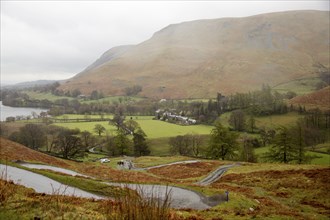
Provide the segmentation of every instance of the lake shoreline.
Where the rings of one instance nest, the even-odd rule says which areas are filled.
[[[32,116],[32,112],[34,112],[39,115],[42,112],[48,111],[49,109],[38,108],[30,107],[17,107],[7,106],[2,104],[2,101],[0,101],[0,121],[6,121],[6,118],[11,117],[23,116],[24,117]]]

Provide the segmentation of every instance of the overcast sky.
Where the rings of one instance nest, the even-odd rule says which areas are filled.
[[[78,73],[94,61],[105,51],[115,46],[129,44],[137,44],[150,38],[152,34],[170,24],[193,20],[226,17],[241,17],[270,12],[293,10],[304,10],[308,9],[319,10],[329,10],[329,1],[318,1],[314,0],[304,1],[290,0],[278,1],[246,1],[142,1],[30,1],[1,1],[1,83],[5,84],[44,79],[66,79]]]

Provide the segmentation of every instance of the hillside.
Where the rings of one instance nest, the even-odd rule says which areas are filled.
[[[304,95],[295,97],[289,101],[289,104],[296,105],[306,106],[308,108],[319,108],[323,110],[330,110],[330,86],[327,87],[309,94]]]
[[[68,163],[61,159],[56,158],[40,152],[33,150],[22,145],[4,138],[0,136],[0,159],[5,161],[6,160],[10,161],[11,160],[17,160],[33,162],[50,164],[56,166],[65,167],[69,167]]]
[[[291,11],[285,12],[265,14],[242,18],[226,18],[185,22],[178,24],[172,24],[157,32],[149,39],[137,45],[114,48],[107,52],[97,61],[81,73],[62,84],[61,89],[66,90],[80,89],[84,93],[88,94],[95,89],[101,90],[107,95],[121,95],[125,87],[136,85],[141,85],[143,90],[138,94],[142,96],[160,98],[197,98],[214,97],[217,91],[227,94],[259,89],[263,83],[272,86],[306,76],[311,77],[316,76],[321,65],[329,69],[329,12],[315,11]]]
[[[39,171],[44,175],[55,175],[63,181],[77,184],[95,190],[96,182],[101,184],[99,180],[116,182],[153,183],[165,185],[174,185],[187,189],[195,190],[203,194],[214,195],[208,198],[215,201],[223,196],[225,191],[229,191],[229,201],[206,210],[182,209],[170,209],[171,216],[161,219],[194,219],[260,219],[328,219],[330,206],[329,195],[330,190],[329,185],[330,175],[328,166],[286,164],[248,163],[242,163],[238,166],[230,168],[220,179],[207,186],[195,185],[196,181],[203,179],[206,175],[221,165],[234,163],[230,161],[202,160],[195,163],[187,163],[164,166],[143,171],[115,169],[111,168],[109,164],[100,164],[96,162],[85,162],[79,163],[67,161],[73,169],[83,173],[97,177],[98,181],[79,177],[71,177],[48,171]],[[0,219],[30,219],[40,216],[46,219],[71,219],[79,216],[90,217],[94,219],[112,219],[121,212],[133,206],[132,198],[127,198],[129,206],[122,208],[110,208],[120,204],[112,200],[100,200],[65,197],[56,194],[50,195],[36,193],[31,189],[16,185],[11,182],[0,180],[0,192],[2,205],[0,207]],[[49,164],[60,167],[67,167],[66,161],[62,160],[34,151],[14,142],[1,138],[0,159],[17,159]],[[178,159],[174,157],[139,157],[133,161],[144,167],[149,166],[153,163],[165,164],[169,161]],[[140,201],[137,206],[140,211],[143,206],[146,210],[150,210],[150,205],[142,206]],[[181,160],[188,160],[182,156]],[[114,160],[123,158],[111,158]],[[103,185],[101,191],[105,190]]]

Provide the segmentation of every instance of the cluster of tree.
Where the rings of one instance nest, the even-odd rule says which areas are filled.
[[[23,90],[33,91],[37,92],[48,93],[48,92],[54,94],[59,86],[60,86],[60,83],[58,82],[52,82],[54,83],[50,83],[41,85],[35,85],[35,86],[22,89]]]
[[[243,137],[241,146],[238,151],[238,158],[240,161],[253,162],[257,162],[257,157],[254,151],[254,149],[260,146],[258,139],[254,138],[247,137]]]
[[[105,97],[103,93],[102,92],[102,91],[93,90],[90,95],[90,99],[92,100],[96,100],[101,99]]]
[[[3,105],[12,106],[20,106],[24,107],[28,105],[27,104],[25,100],[29,98],[26,94],[16,90],[1,90],[1,100],[3,104]]]
[[[182,112],[183,115],[196,119],[201,123],[212,124],[221,113],[234,110],[241,109],[254,115],[264,115],[276,113],[283,113],[287,111],[287,107],[282,101],[282,97],[278,94],[272,94],[270,89],[268,86],[264,86],[262,90],[250,93],[246,93],[236,94],[228,97],[227,98],[218,93],[216,101],[211,99],[207,103],[195,101],[191,102],[183,101],[176,101],[172,100],[160,103],[160,102],[151,100],[131,101],[123,102],[123,99],[118,101],[110,102],[105,100],[101,102],[93,103],[83,103],[76,99],[70,100],[66,98],[58,99],[56,101],[42,100],[31,100],[25,93],[13,92],[8,96],[4,102],[5,105],[16,106],[24,106],[50,108],[49,114],[54,116],[67,113],[67,114],[78,113],[76,114],[107,113],[115,113],[119,109],[127,115],[154,115],[156,110],[161,108],[165,109],[176,109],[177,112]],[[92,92],[90,99],[98,99],[104,96],[96,90]],[[132,91],[139,91],[139,86],[133,86],[128,88],[130,95]]]
[[[72,97],[76,98],[81,95],[81,92],[77,89],[71,91],[63,92],[57,92],[60,90],[55,90],[51,89],[53,94],[59,96],[63,96],[63,98],[56,99],[55,101],[51,101],[47,99],[34,99],[30,97],[24,91],[14,90],[1,90],[1,99],[4,105],[15,107],[33,107],[48,108],[52,108],[56,109],[62,109],[61,112],[65,111],[66,113],[82,111],[91,111],[91,104],[84,104],[82,105],[78,99],[69,99],[66,97]],[[88,97],[92,100],[100,99],[104,97],[103,93],[98,91],[94,90]],[[100,112],[102,110],[96,109]],[[108,104],[110,103],[105,103]]]
[[[171,137],[169,140],[169,144],[171,147],[171,153],[173,154],[177,154],[185,156],[192,156],[196,157],[201,156],[202,146],[203,146],[205,141],[205,137],[202,136],[197,134],[188,134],[184,135],[180,135],[175,137]]]
[[[304,122],[307,127],[312,127],[320,129],[326,129],[330,128],[330,111],[328,111],[322,112],[321,110],[317,109],[313,109],[306,112],[305,111]]]
[[[110,113],[114,114],[117,110],[126,113],[124,114],[133,115],[153,115],[159,106],[157,102],[150,100],[133,101],[127,98],[119,98],[118,101],[112,101],[112,102],[105,100],[101,102],[95,102],[91,103],[81,102],[81,100],[77,99],[60,98],[52,101],[45,99],[39,100],[35,100],[29,97],[26,93],[18,91],[12,90],[3,90],[1,93],[2,100],[4,105],[16,107],[36,107],[45,108],[49,109],[49,114],[53,116],[64,114],[93,114]],[[95,90],[92,93],[90,97],[92,99],[99,99],[104,97],[102,93]]]
[[[292,98],[297,95],[293,92],[289,92],[283,95],[277,92],[272,92],[270,86],[264,85],[261,90],[245,93],[237,93],[226,97],[219,93],[217,95],[217,99],[211,99],[206,103],[199,101],[188,102],[184,102],[180,101],[176,103],[170,102],[166,102],[168,108],[176,108],[178,111],[185,112],[185,115],[197,119],[201,123],[211,124],[223,113],[238,110],[243,110],[250,115],[259,116],[287,113],[289,109],[283,99]],[[173,104],[170,107],[169,104]]]
[[[110,156],[127,155],[141,156],[145,156],[150,154],[149,146],[146,139],[146,135],[137,122],[131,119],[121,123],[117,123],[117,128],[116,135],[111,137],[112,136],[106,136],[106,148]],[[132,140],[129,138],[129,134],[133,136]],[[109,123],[114,123],[113,121]]]
[[[307,159],[305,155],[305,143],[303,140],[302,130],[301,127],[293,127],[289,129],[285,127],[281,127],[281,128],[277,130],[277,134],[275,136],[273,145],[269,151],[263,155],[267,160],[271,161],[287,163],[294,161],[298,161],[298,163],[301,163]],[[295,137],[291,135],[299,135]]]
[[[254,149],[261,146],[260,142],[257,138],[253,138],[245,137],[240,140],[237,132],[230,131],[229,129],[224,127],[218,120],[213,128],[209,137],[193,134],[180,135],[175,137],[170,138],[169,142],[171,149],[172,154],[177,154],[187,156],[199,157],[203,157],[215,159],[221,159],[238,160],[250,162],[257,162],[257,157],[255,154]]]
[[[138,93],[142,91],[142,86],[138,85],[134,85],[132,86],[126,87],[124,90],[125,95],[130,96],[134,96],[138,94]]]
[[[282,95],[277,92],[272,92],[271,88],[267,85],[263,85],[261,90],[256,91],[247,93],[237,93],[226,98],[222,98],[218,96],[217,100],[214,104],[210,102],[211,109],[220,113],[228,111],[232,111],[238,109],[244,109],[253,114],[257,116],[286,113],[288,109],[284,101],[285,96]]]
[[[19,129],[19,131],[13,132],[7,132],[5,126],[1,126],[1,135],[6,136],[12,140],[35,150],[41,150],[66,158],[71,158],[82,157],[92,148],[98,146],[105,148],[110,156],[127,155],[141,156],[150,154],[149,146],[146,139],[146,135],[138,124],[138,123],[132,120],[124,121],[124,126],[120,126],[114,135],[106,134],[106,128],[100,124],[96,124],[94,128],[95,135],[87,131],[81,131],[78,129],[69,129],[53,125],[37,124],[27,124]],[[130,128],[131,132],[129,134],[125,128]]]
[[[45,148],[47,152],[56,152],[64,158],[71,158],[84,155],[86,151],[86,147],[83,143],[78,129],[70,129],[54,126],[47,126],[43,124],[26,124],[25,126],[20,128],[19,131],[12,133],[9,137],[9,139],[22,144],[35,150],[40,150],[41,148]]]
[[[267,152],[264,156],[267,160],[286,163],[295,162],[300,164],[308,162],[313,158],[306,155],[306,147],[316,145],[320,143],[324,143],[326,140],[329,127],[322,127],[321,123],[318,123],[318,120],[315,119],[315,116],[308,115],[303,118],[297,121],[296,125],[288,127],[281,127],[277,130],[272,142],[272,146],[269,152]],[[324,123],[323,126],[328,126],[328,124]]]

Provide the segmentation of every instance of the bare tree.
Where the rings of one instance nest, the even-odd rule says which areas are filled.
[[[98,133],[99,136],[102,136],[100,135],[106,131],[105,127],[100,124],[96,124],[93,130],[97,133]]]
[[[229,119],[229,123],[233,128],[235,130],[239,131],[243,131],[245,129],[246,125],[246,120],[244,112],[241,110],[236,110],[232,112]]]
[[[84,156],[85,152],[85,150],[81,142],[81,139],[78,137],[79,131],[78,129],[62,129],[59,133],[56,144],[56,146],[60,153],[62,154],[63,158],[66,158],[78,156]]]

